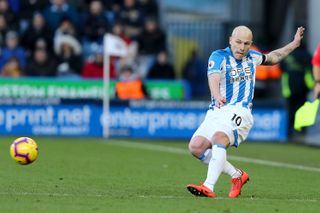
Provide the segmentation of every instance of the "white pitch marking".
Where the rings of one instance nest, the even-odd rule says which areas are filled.
[[[238,156],[228,155],[228,160],[233,160],[241,162],[256,164],[269,166],[299,170],[307,171],[312,172],[320,172],[320,168],[301,165],[292,164],[274,161],[265,160],[252,158],[242,157]],[[109,144],[126,147],[131,148],[135,148],[154,151],[158,151],[170,153],[181,154],[186,154],[191,155],[188,151],[186,145],[186,149],[184,149],[173,147],[169,147],[161,145],[158,145],[146,143],[131,142],[118,140],[110,140],[110,142],[106,142]]]

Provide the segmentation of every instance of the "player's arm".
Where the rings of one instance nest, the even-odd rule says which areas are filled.
[[[209,86],[211,93],[211,95],[215,100],[216,107],[221,108],[219,107],[223,106],[226,101],[226,98],[221,96],[220,91],[220,73],[213,73],[208,76]]]
[[[294,35],[294,40],[285,46],[281,48],[275,50],[267,54],[266,53],[266,58],[262,65],[273,65],[278,63],[287,56],[294,50],[298,47],[300,46],[303,35],[305,29],[303,27],[299,27],[296,32],[295,37]]]

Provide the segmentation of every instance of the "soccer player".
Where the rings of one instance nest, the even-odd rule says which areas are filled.
[[[313,67],[313,71],[314,79],[316,83],[315,85],[314,92],[315,98],[318,98],[320,95],[320,44],[319,44],[313,56],[312,63]]]
[[[194,196],[217,197],[214,188],[221,173],[226,173],[232,177],[231,181],[232,185],[229,197],[233,198],[239,196],[243,185],[249,180],[249,176],[245,171],[235,168],[231,163],[227,161],[227,148],[230,146],[238,147],[246,138],[253,124],[253,117],[251,113],[252,100],[254,95],[255,75],[256,66],[261,65],[273,65],[278,63],[300,45],[305,28],[301,27],[298,28],[292,42],[281,48],[273,51],[265,55],[257,51],[249,50],[252,44],[253,36],[252,32],[247,26],[237,26],[233,31],[229,39],[230,47],[220,50],[214,51],[209,58],[207,75],[212,99],[204,121],[196,131],[189,142],[189,149],[192,154],[201,161],[208,165],[207,177],[205,181],[199,185],[190,184],[186,187]]]

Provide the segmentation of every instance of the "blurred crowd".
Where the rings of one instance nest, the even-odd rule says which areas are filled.
[[[159,25],[159,6],[156,0],[22,0],[0,0],[0,76],[14,77],[27,76],[53,77],[74,79],[81,78],[102,78],[103,72],[103,36],[107,33],[111,33],[120,37],[127,45],[129,52],[126,58],[110,57],[110,79],[119,79],[121,67],[131,65],[141,79],[175,79],[175,71],[168,57],[166,46],[166,35]]]

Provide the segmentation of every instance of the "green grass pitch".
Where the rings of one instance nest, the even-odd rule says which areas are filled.
[[[229,159],[234,165],[247,171],[250,176],[250,180],[244,187],[241,196],[235,199],[231,199],[227,197],[230,187],[230,178],[222,174],[216,187],[217,199],[195,197],[188,192],[185,186],[190,183],[197,183],[204,180],[206,176],[206,167],[190,155],[187,150],[187,143],[179,141],[117,140],[62,138],[48,138],[44,137],[34,138],[38,144],[40,152],[38,160],[31,165],[23,166],[17,164],[10,158],[9,147],[14,137],[0,137],[0,212],[44,212],[48,213],[64,212],[68,213],[105,212],[119,213],[124,212],[222,212],[226,213],[237,212],[320,212],[320,148],[286,144],[245,142],[237,149],[232,147],[228,151]]]

